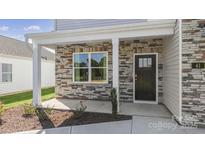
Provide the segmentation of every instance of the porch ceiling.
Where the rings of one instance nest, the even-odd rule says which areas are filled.
[[[46,46],[51,48],[55,48],[55,45],[69,43],[82,43],[90,41],[95,41],[110,40],[113,38],[126,39],[133,38],[152,37],[156,37],[169,36],[174,34],[174,29],[176,20],[155,20],[151,21],[141,23],[113,26],[111,26],[96,28],[89,28],[74,30],[57,31],[44,33],[26,34],[25,36],[27,40],[30,39],[37,44]]]

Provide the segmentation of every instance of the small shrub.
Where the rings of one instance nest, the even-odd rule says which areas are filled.
[[[87,106],[82,103],[84,102],[80,101],[80,105],[78,106],[76,106],[75,110],[74,115],[76,118],[80,118],[87,108]]]
[[[32,104],[25,104],[24,106],[23,104],[24,114],[23,116],[27,117],[31,116],[35,114],[35,107],[32,106]]]
[[[4,104],[0,102],[0,124],[2,124],[2,119],[1,119],[5,111],[5,109]]]
[[[111,91],[111,95],[112,109],[112,113],[113,117],[116,117],[117,115],[117,93],[115,88],[114,87]]]
[[[52,114],[53,110],[53,106],[52,108],[50,107],[46,107],[48,108],[44,108],[45,113],[50,114],[48,115]]]
[[[36,108],[35,111],[36,114],[40,120],[47,120],[48,118],[48,116],[46,114],[45,109],[41,108]]]

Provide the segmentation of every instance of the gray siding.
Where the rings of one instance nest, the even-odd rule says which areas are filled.
[[[180,87],[180,65],[180,61],[179,56],[180,58],[179,45],[179,21],[178,21],[175,28],[175,32],[174,36],[165,39],[165,47],[163,55],[164,59],[164,103],[168,108],[175,116],[180,117],[180,112],[181,114],[180,107],[181,109],[180,96],[180,92],[181,94]]]
[[[144,22],[147,20],[143,19],[57,19],[55,25],[56,23],[55,27],[57,31],[62,30],[70,30],[84,28],[98,27],[107,26],[117,25],[124,24],[128,24],[135,23]]]

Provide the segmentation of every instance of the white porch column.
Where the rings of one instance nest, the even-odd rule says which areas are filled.
[[[32,56],[33,60],[33,100],[32,102],[33,106],[37,106],[41,104],[41,54],[40,47],[37,43],[33,42],[33,58]]]
[[[120,111],[119,96],[119,38],[113,38],[112,41],[112,53],[113,69],[113,88],[116,88],[117,94],[118,108],[118,112]]]

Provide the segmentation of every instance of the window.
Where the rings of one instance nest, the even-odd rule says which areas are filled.
[[[74,81],[79,82],[88,82],[89,80],[89,57],[88,59],[89,55],[87,54],[75,54],[74,57]]]
[[[139,58],[139,68],[145,68],[152,67],[152,58]]]
[[[2,67],[2,82],[12,82],[12,64],[4,64],[3,62]]]
[[[107,82],[108,70],[108,61],[107,52],[93,52],[91,53],[74,53],[73,57],[74,63],[74,73],[73,79],[74,77],[74,82],[78,82],[99,83],[105,83]]]

